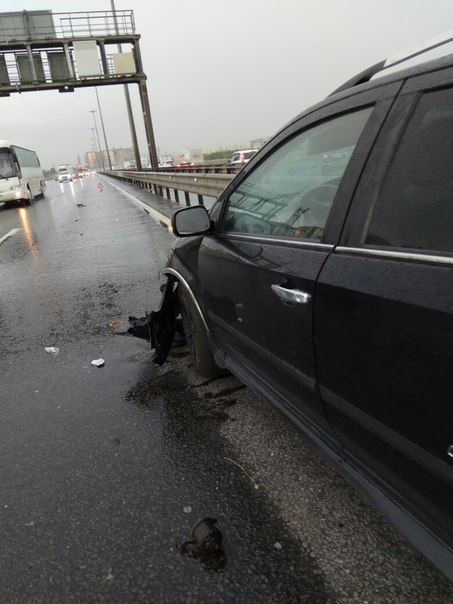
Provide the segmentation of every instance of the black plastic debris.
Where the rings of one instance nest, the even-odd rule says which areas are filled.
[[[206,517],[196,523],[192,529],[192,539],[178,546],[178,551],[182,554],[188,555],[197,558],[224,560],[225,555],[222,543],[223,541],[223,535],[217,525],[217,520],[212,518]]]
[[[162,365],[167,358],[174,341],[176,332],[183,336],[182,323],[176,318],[179,314],[178,297],[172,280],[168,280],[164,285],[160,308],[156,311],[152,311],[141,318],[129,317],[129,322],[130,326],[127,332],[137,337],[151,341],[151,347],[154,351],[152,361],[158,365]]]
[[[132,316],[129,317],[129,322],[130,326],[127,331],[136,337],[147,340],[151,339],[150,325],[151,319],[151,313],[146,313],[145,317],[139,318]]]
[[[77,203],[76,206],[79,207],[86,207],[86,205],[82,203]]]

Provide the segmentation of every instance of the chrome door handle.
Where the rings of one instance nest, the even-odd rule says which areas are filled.
[[[288,304],[307,304],[310,300],[312,296],[309,294],[303,291],[295,289],[288,289],[278,285],[273,284],[271,287],[275,294],[284,302]]]

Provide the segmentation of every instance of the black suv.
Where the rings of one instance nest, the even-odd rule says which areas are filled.
[[[303,112],[271,139],[232,181],[209,212],[202,206],[181,209],[173,216],[173,231],[179,238],[163,274],[167,279],[160,310],[152,314],[152,331],[157,363],[162,363],[169,349],[175,320],[180,315],[196,367],[206,377],[229,371],[284,415],[419,549],[449,578],[453,581],[453,56],[372,80],[371,75],[385,67],[383,63],[363,73],[317,105]]]

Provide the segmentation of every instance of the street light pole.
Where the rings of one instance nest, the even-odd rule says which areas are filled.
[[[90,128],[90,129],[92,133],[92,139],[91,139],[95,156],[95,166],[96,170],[99,169],[100,165],[99,160],[99,155],[98,150],[96,145],[95,130],[94,128]]]
[[[111,172],[112,170],[112,166],[106,135],[103,119],[100,102],[97,87],[95,87],[95,89],[97,100],[99,112],[101,123],[105,145],[106,147],[107,159],[109,166]]]
[[[96,110],[89,110],[91,114],[92,112],[93,118],[95,131],[97,139],[98,147],[100,151],[100,158],[102,170],[105,171],[105,167],[101,148],[99,136],[96,122],[95,115]]]

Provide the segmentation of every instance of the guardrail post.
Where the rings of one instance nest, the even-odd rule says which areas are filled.
[[[185,198],[186,206],[190,206],[191,205],[190,201],[190,197],[188,192],[186,191],[183,193],[185,194]]]
[[[169,187],[165,187],[166,191],[166,193],[167,199],[171,200],[170,189]]]
[[[199,205],[204,205],[203,198],[203,196],[199,194],[196,196],[198,197],[198,201]]]
[[[179,202],[179,191],[176,189],[174,189],[175,200],[178,204]]]

